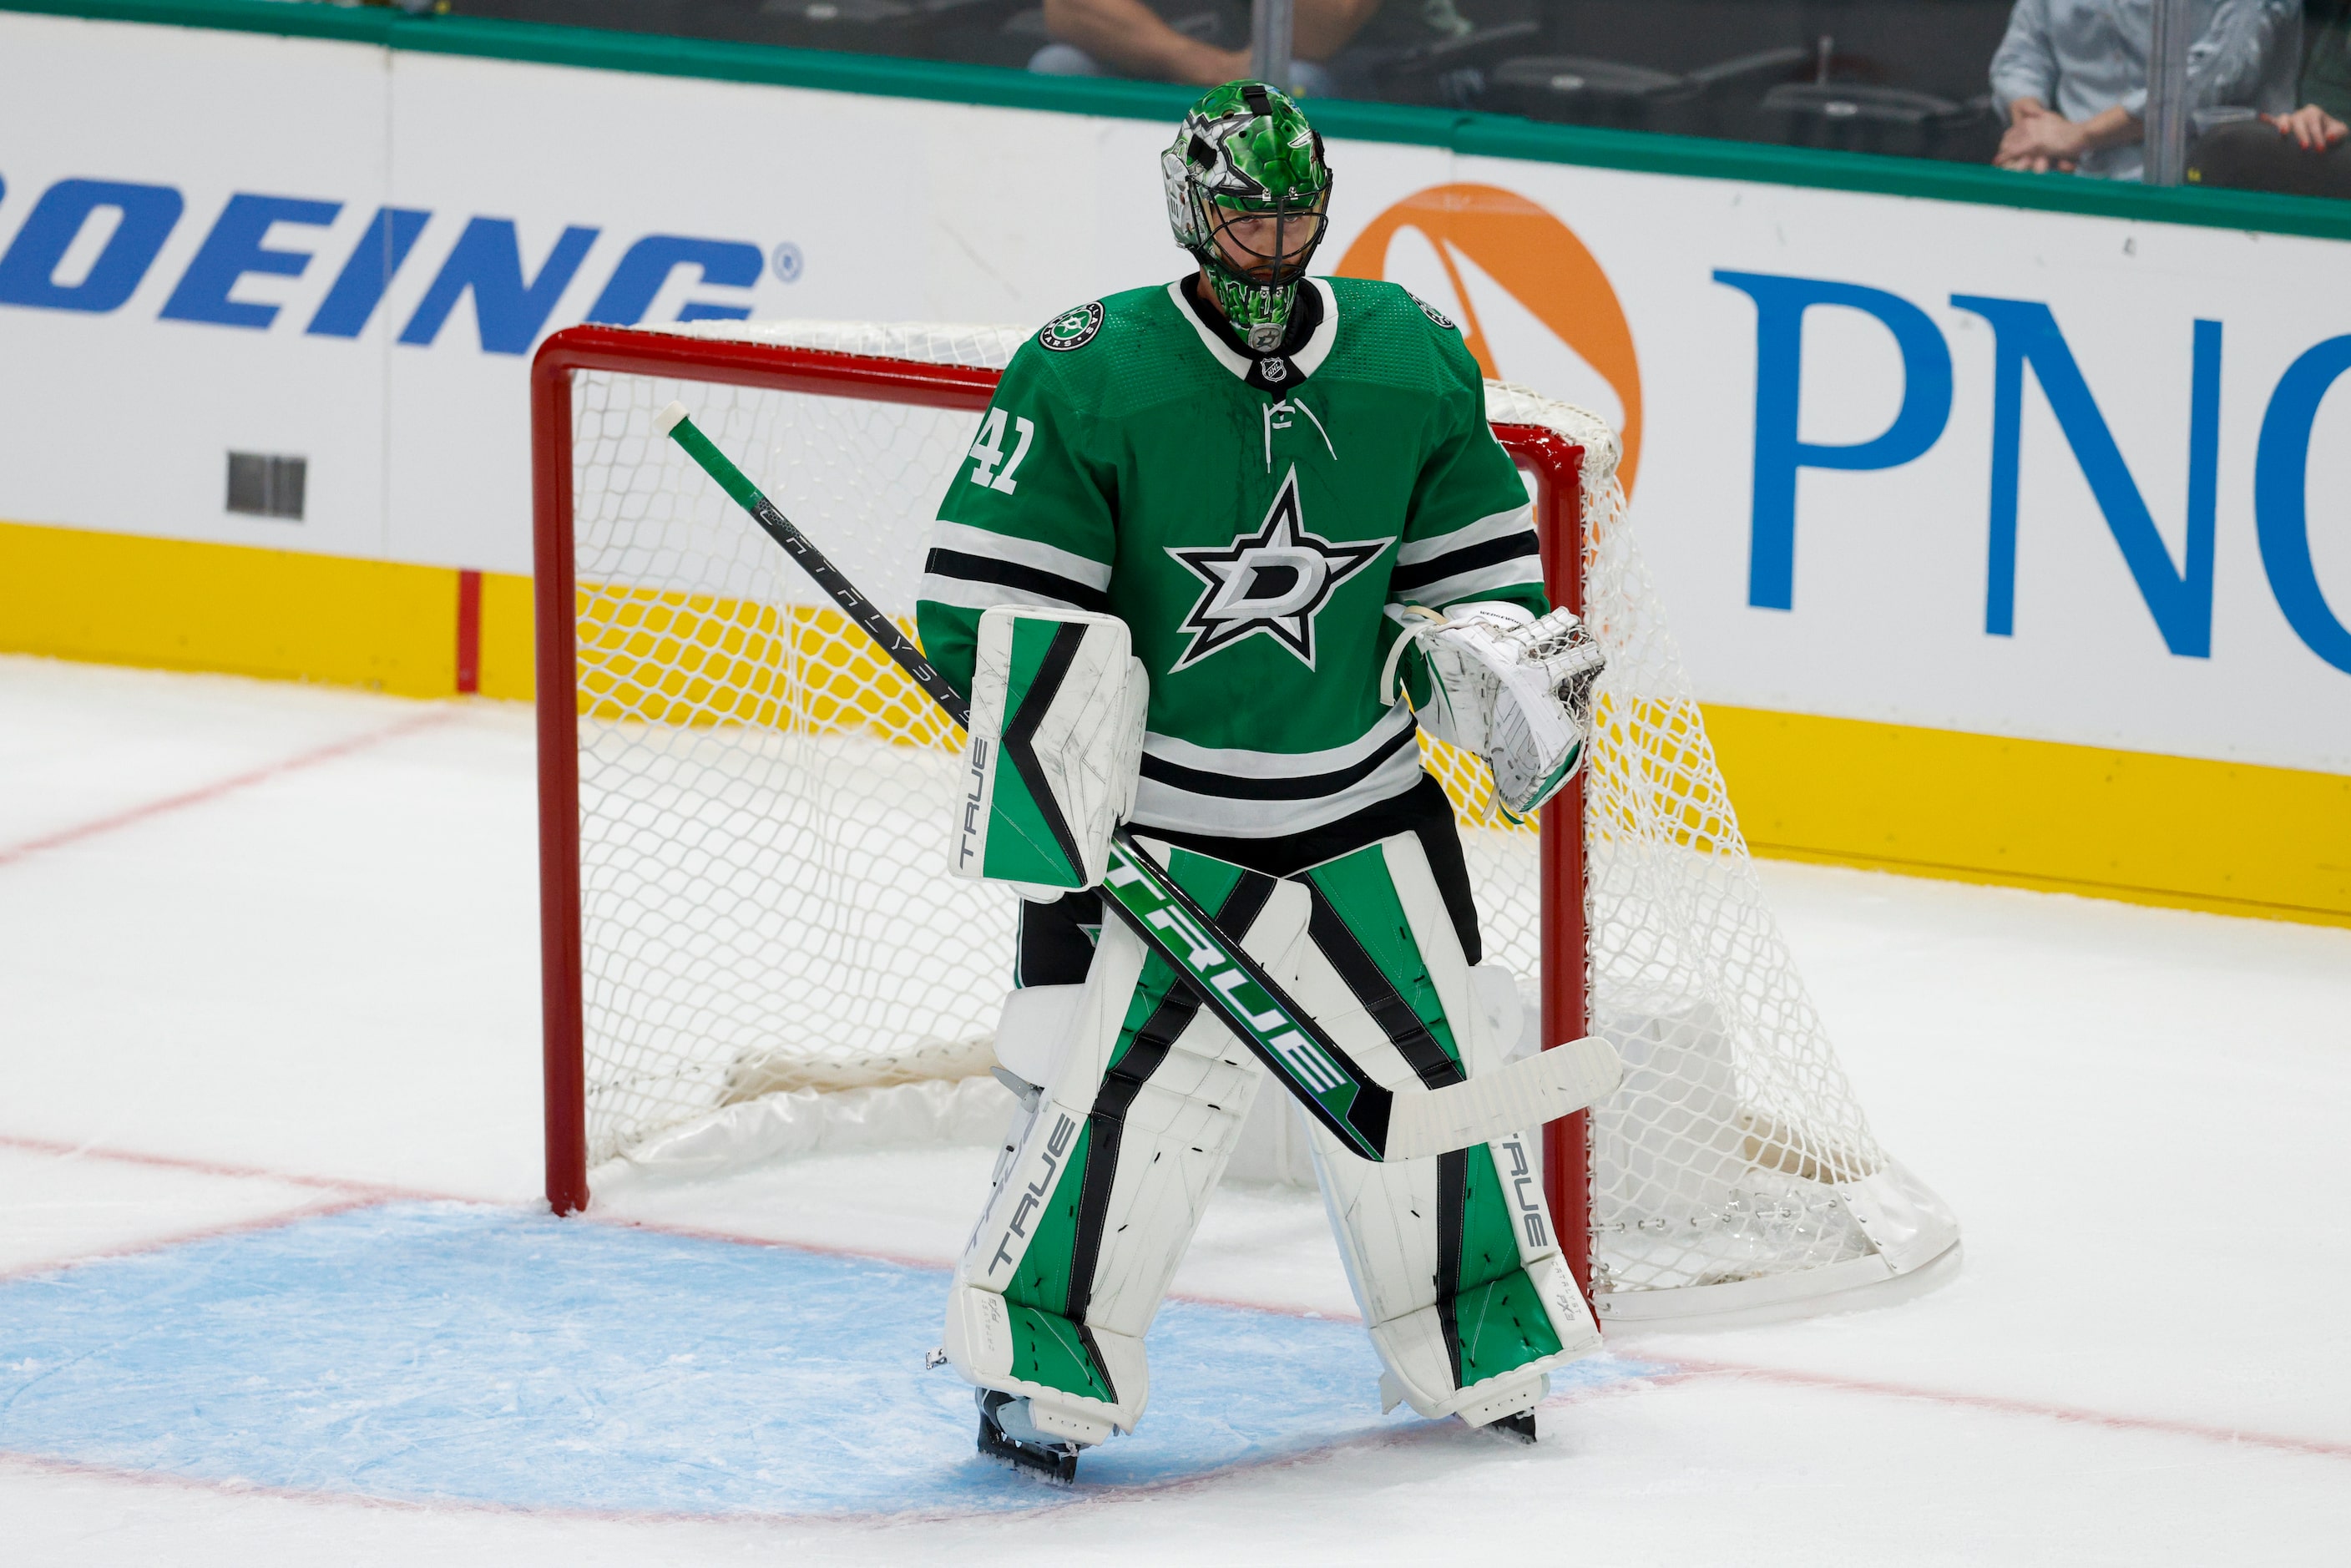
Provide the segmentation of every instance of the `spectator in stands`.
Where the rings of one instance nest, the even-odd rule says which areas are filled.
[[[2304,0],[2299,99],[2304,106],[2284,115],[2241,113],[2234,122],[2210,123],[2215,110],[2199,116],[2185,173],[2189,183],[2351,199],[2351,0]]]
[[[2351,121],[2351,0],[2305,0],[2304,14],[2304,51],[2298,95],[2306,106],[2317,108],[2338,122]]]
[[[1029,62],[1030,70],[1062,75],[1115,75],[1208,87],[1249,75],[1249,5],[1211,0],[1044,0],[1044,22],[1055,42],[1039,50]],[[1384,9],[1382,0],[1293,0],[1292,91],[1300,96],[1372,96],[1372,68],[1423,44],[1465,36],[1475,29],[1449,0],[1399,0]]]
[[[2009,28],[1990,68],[1993,95],[2010,124],[1993,161],[2001,167],[2039,172],[2057,170],[2121,180],[2141,179],[2151,18],[2151,0],[2016,0]],[[2321,110],[2294,110],[2302,0],[2190,0],[2195,33],[2189,50],[2188,82],[2191,111],[2211,119],[2229,108],[2260,115],[2304,147],[2342,140],[2343,127]]]

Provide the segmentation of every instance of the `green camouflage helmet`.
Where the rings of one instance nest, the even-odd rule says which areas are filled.
[[[1176,241],[1198,260],[1228,321],[1259,353],[1277,350],[1286,334],[1300,282],[1324,232],[1332,178],[1320,137],[1290,97],[1258,81],[1234,81],[1214,89],[1191,108],[1162,161],[1169,218]],[[1238,265],[1226,249],[1252,260]]]

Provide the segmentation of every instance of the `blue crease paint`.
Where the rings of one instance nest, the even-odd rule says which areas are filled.
[[[1168,1303],[1150,1336],[1154,1400],[1137,1432],[1088,1453],[1075,1490],[1046,1488],[977,1458],[970,1392],[952,1372],[921,1366],[940,1333],[946,1273],[872,1260],[679,1236],[475,1205],[385,1205],[0,1282],[0,1450],[114,1468],[322,1494],[573,1511],[726,1516],[1017,1511],[1292,1457],[1415,1422],[1377,1412],[1375,1359],[1357,1324],[1180,1301]],[[1554,1380],[1593,1386],[1642,1375],[1650,1369],[1599,1357]]]

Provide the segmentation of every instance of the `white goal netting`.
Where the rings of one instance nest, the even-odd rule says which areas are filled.
[[[580,371],[572,381],[580,906],[589,1158],[823,1147],[828,1126],[896,1124],[899,1135],[994,1139],[1007,1102],[992,1082],[990,1033],[1010,973],[1016,904],[1010,891],[946,875],[946,815],[960,736],[660,431],[653,416],[674,398],[870,597],[909,629],[931,517],[973,438],[977,416],[896,402],[754,390],[687,378]],[[1494,421],[1551,426],[1584,448],[1586,618],[1610,655],[1586,785],[1593,1022],[1626,1058],[1627,1082],[1593,1117],[1594,1293],[1618,1316],[1673,1315],[1664,1301],[1698,1293],[1750,1306],[1892,1278],[1947,1251],[1956,1225],[1877,1145],[1768,911],[1699,716],[1624,514],[1614,436],[1596,417],[1515,386],[1489,385]],[[1535,834],[1490,816],[1478,764],[1424,742],[1460,814],[1489,954],[1532,984],[1544,961]],[[724,323],[687,333],[996,369],[1026,334],[990,327]],[[744,1138],[746,1109],[769,1134]]]

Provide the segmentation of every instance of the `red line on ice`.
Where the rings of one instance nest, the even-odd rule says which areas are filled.
[[[1019,1520],[1065,1509],[1115,1501],[1152,1490],[1149,1486],[1101,1493],[1053,1492],[1029,1506],[998,1509],[914,1508],[895,1511],[799,1513],[745,1511],[704,1513],[644,1510],[602,1510],[574,1505],[538,1505],[442,1498],[412,1499],[358,1492],[313,1490],[186,1475],[13,1450],[0,1450],[0,1471],[13,1466],[38,1473],[84,1478],[135,1486],[334,1508],[352,1508],[429,1516],[500,1516],[538,1521],[565,1521],[623,1525],[815,1530],[926,1525]],[[1242,1461],[1236,1469],[1259,1468],[1272,1461]]]
[[[376,1201],[398,1200],[484,1202],[493,1200],[358,1179],[294,1174],[268,1168],[206,1159],[121,1150],[33,1137],[0,1134],[0,1147],[70,1158],[88,1158],[188,1171],[231,1178],[262,1180],[345,1193]]]
[[[204,1159],[143,1153],[0,1134],[0,1149],[17,1149],[70,1158],[89,1158],[182,1170],[230,1178],[263,1180],[349,1194],[360,1201],[353,1207],[381,1201],[443,1201],[508,1206],[511,1200],[414,1188],[347,1178],[291,1174],[270,1168]],[[597,1214],[592,1209],[574,1218],[581,1222],[735,1245],[787,1249],[814,1255],[860,1259],[930,1270],[952,1270],[956,1258],[898,1252],[767,1236],[664,1220]],[[1167,1299],[1289,1317],[1343,1322],[1360,1322],[1354,1313],[1311,1307],[1170,1291]],[[143,1251],[214,1234],[210,1230],[131,1246],[122,1251]],[[295,1218],[323,1211],[306,1208],[294,1211]],[[276,1221],[260,1221],[256,1228]]]
[[[139,1256],[181,1246],[288,1227],[300,1222],[378,1207],[384,1200],[375,1196],[350,1196],[339,1199],[311,1201],[255,1217],[145,1239],[0,1269],[0,1284],[57,1272],[103,1260]]]
[[[2286,1452],[2351,1459],[2351,1442],[2296,1437],[2169,1418],[2123,1415],[2061,1404],[1919,1386],[1880,1380],[1738,1364],[1674,1358],[1671,1363],[1682,1376],[1727,1376],[1814,1389],[1920,1401],[2007,1415],[2030,1416],[2113,1429],[2188,1437],[2221,1443],[2251,1445]]]
[[[1599,1391],[1581,1391],[1546,1403],[1557,1405],[1635,1390],[1641,1386],[1718,1377],[1740,1378],[1822,1391],[1909,1400],[2128,1431],[2189,1437],[2318,1457],[2351,1458],[2351,1442],[2275,1434],[2168,1418],[2124,1415],[2071,1406],[1748,1364],[1660,1357],[1657,1363],[1672,1370]],[[0,1134],[0,1146],[74,1157],[90,1157],[308,1186],[350,1195],[350,1204],[305,1206],[276,1215],[122,1248],[92,1256],[126,1255],[248,1229],[256,1230],[383,1201],[413,1200],[494,1203],[490,1200],[342,1178],[302,1176],[215,1161],[136,1153]],[[875,1250],[759,1237],[695,1226],[590,1215],[587,1221],[693,1239],[874,1260],[931,1270],[949,1266],[935,1260]],[[1281,1315],[1348,1321],[1344,1316],[1302,1308],[1169,1292],[1171,1298]],[[30,1270],[0,1272],[0,1281],[20,1272],[40,1272],[66,1265],[43,1263]],[[1267,1461],[1281,1464],[1310,1456],[1293,1454]],[[16,1458],[45,1464],[34,1457],[0,1453],[0,1458]],[[1165,1484],[1186,1484],[1228,1470]]]
[[[956,1258],[886,1252],[872,1249],[763,1236],[685,1224],[620,1216],[599,1216],[591,1209],[579,1217],[587,1222],[723,1243],[793,1250],[814,1255],[861,1259],[931,1270],[953,1270]],[[1301,1319],[1345,1322],[1361,1322],[1356,1312],[1170,1290],[1165,1300]]]
[[[395,1201],[472,1201],[447,1195],[350,1179],[297,1175],[224,1162],[124,1151],[0,1134],[0,1149],[51,1155],[61,1160],[89,1159],[190,1172],[224,1178],[262,1181],[315,1190],[333,1197],[293,1205],[269,1213],[0,1269],[0,1283],[108,1259],[135,1256],[193,1243],[266,1230]]]
[[[1660,1357],[1657,1362],[1673,1369],[1641,1382],[1675,1382],[1707,1376],[1734,1376],[1829,1391],[1917,1400],[2011,1415],[2033,1416],[2125,1431],[2143,1431],[2333,1458],[2351,1458],[2351,1444],[2265,1433],[2192,1422],[2100,1412],[2081,1407],[1740,1364]],[[857,1257],[933,1270],[953,1263],[864,1249],[767,1238],[700,1227],[620,1218],[599,1220],[591,1214],[586,1217],[591,1221],[695,1239],[841,1257]],[[1290,1317],[1360,1322],[1353,1314],[1170,1291],[1166,1299]],[[1581,1391],[1552,1404],[1574,1402],[1593,1396]]]
[[[928,1270],[951,1270],[956,1260],[953,1259],[781,1239],[680,1223],[618,1216],[598,1216],[591,1210],[566,1217],[589,1223],[686,1239],[766,1249],[790,1250],[811,1255],[858,1259]]]
[[[483,1500],[400,1497],[216,1479],[0,1448],[0,1470],[13,1465],[38,1472],[76,1476],[141,1486],[334,1507],[340,1506],[430,1515],[489,1515],[623,1524],[825,1529],[922,1525],[1021,1520],[1072,1509],[1089,1510],[1134,1500],[1186,1493],[1234,1477],[1306,1465],[1346,1452],[1374,1450],[1468,1435],[1447,1422],[1414,1419],[1383,1429],[1361,1431],[1283,1453],[1245,1457],[1199,1472],[1114,1487],[1040,1490],[1036,1502],[1008,1508],[911,1507],[905,1510],[832,1511],[731,1511],[716,1512],[525,1504]]]
[[[0,865],[6,865],[37,853],[97,836],[151,818],[213,800],[244,789],[351,754],[451,720],[454,713],[444,709],[419,716],[204,785],[196,789],[135,806],[115,813],[0,848]]]

